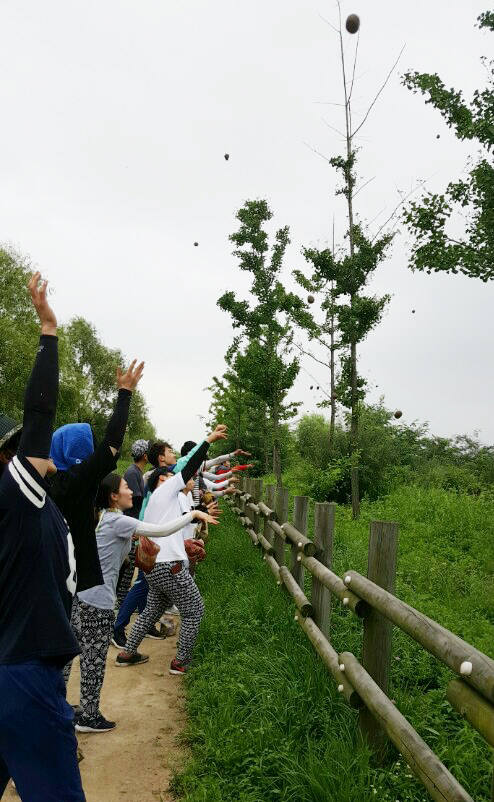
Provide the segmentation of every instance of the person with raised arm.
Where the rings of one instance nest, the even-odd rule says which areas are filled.
[[[80,667],[80,714],[76,716],[75,730],[82,732],[101,733],[115,728],[115,722],[107,720],[100,711],[100,696],[105,674],[106,659],[113,631],[116,589],[120,568],[132,545],[132,540],[141,535],[164,539],[187,527],[195,520],[214,523],[215,519],[204,512],[189,510],[187,514],[161,524],[146,523],[124,514],[133,507],[133,493],[125,479],[116,473],[111,473],[103,480],[98,491],[97,506],[101,513],[96,531],[98,552],[105,584],[77,593],[72,612],[72,625],[81,646]],[[64,671],[66,683],[69,676],[71,664]]]
[[[70,531],[62,515],[50,497],[45,479],[49,465],[50,446],[57,405],[59,379],[57,321],[47,299],[47,282],[40,282],[40,273],[35,273],[29,283],[29,291],[41,324],[41,335],[33,368],[25,392],[22,435],[16,453],[3,471],[0,484],[0,798],[9,779],[13,779],[23,802],[46,802],[50,800],[85,801],[78,764],[72,707],[66,702],[62,667],[80,651],[69,621],[72,598],[76,588],[74,550]]]
[[[149,659],[137,651],[150,626],[158,620],[170,603],[175,604],[181,616],[181,624],[176,657],[172,660],[169,671],[173,674],[184,674],[190,663],[204,607],[198,587],[187,569],[188,560],[183,537],[180,532],[161,543],[154,568],[147,576],[149,590],[146,607],[134,623],[124,649],[116,658],[116,666],[130,666],[145,662]],[[181,512],[179,495],[205,459],[210,443],[226,438],[226,426],[219,425],[199,446],[179,473],[175,474],[156,489],[149,499],[144,514],[144,522],[163,523],[179,516]]]
[[[50,453],[57,470],[50,483],[50,491],[53,499],[67,520],[73,536],[77,571],[77,591],[82,591],[104,583],[99,561],[95,532],[95,499],[100,484],[105,476],[116,469],[118,454],[124,440],[132,394],[143,374],[144,362],[137,365],[134,359],[126,373],[117,368],[117,382],[118,392],[114,411],[108,423],[103,439],[95,448],[90,424],[84,423],[67,424],[56,430],[53,436]]]

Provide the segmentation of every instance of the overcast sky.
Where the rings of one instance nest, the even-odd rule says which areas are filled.
[[[285,265],[288,284],[292,269],[305,267],[300,246],[330,242],[333,213],[338,233],[344,230],[343,206],[333,198],[336,182],[333,170],[304,143],[330,156],[342,152],[342,138],[323,123],[342,128],[342,95],[337,37],[322,17],[337,22],[334,2],[197,0],[0,0],[0,241],[14,245],[48,276],[55,290],[54,304],[61,322],[79,314],[92,321],[106,344],[147,361],[142,387],[158,432],[180,446],[184,439],[199,439],[210,399],[203,389],[224,370],[223,355],[233,336],[229,318],[215,303],[226,288],[245,296],[249,282],[236,265],[227,236],[235,229],[234,213],[248,198],[267,198],[275,214],[275,225],[290,225],[292,242]],[[416,0],[412,3],[381,0],[360,5],[345,1],[342,9],[361,16],[360,50],[353,109],[356,123],[365,111],[403,44],[407,45],[399,66],[362,132],[359,174],[372,181],[356,200],[361,220],[383,222],[399,200],[398,190],[407,191],[423,178],[437,191],[463,171],[472,146],[458,143],[434,110],[400,85],[400,75],[408,68],[439,73],[447,85],[470,92],[486,83],[479,55],[492,53],[492,35],[474,28],[475,17],[489,5],[471,0]],[[494,442],[492,351],[494,285],[460,277],[412,274],[407,268],[407,234],[396,238],[391,257],[377,274],[373,289],[394,296],[383,322],[360,349],[361,369],[371,384],[370,401],[384,394],[387,406],[402,408],[405,420],[429,421],[432,432],[443,435],[479,430],[483,441]],[[308,389],[312,383],[325,383],[324,369],[305,359],[291,398],[303,401],[302,412],[314,411],[321,394]],[[357,38],[344,35],[349,60]]]

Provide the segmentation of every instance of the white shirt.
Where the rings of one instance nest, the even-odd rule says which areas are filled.
[[[179,496],[179,501],[182,511],[184,515],[189,514],[192,510],[193,502],[192,493],[185,494],[184,492],[181,492]],[[185,526],[182,530],[184,541],[188,539],[193,539],[195,536],[197,525],[194,521]]]
[[[177,518],[183,514],[180,497],[185,495],[181,491],[185,485],[180,472],[159,485],[152,494],[145,511],[144,522],[161,523]],[[155,561],[160,562],[186,561],[187,557],[184,545],[184,536],[181,530],[163,539],[149,538],[161,547]]]

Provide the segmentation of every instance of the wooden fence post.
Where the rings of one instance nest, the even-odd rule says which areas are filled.
[[[316,556],[319,561],[328,568],[332,569],[332,560],[334,527],[335,505],[331,503],[315,503],[314,518],[314,542],[317,549]],[[329,641],[331,610],[331,592],[316,577],[312,575],[312,602],[315,612],[315,622]]]
[[[390,522],[371,522],[370,530],[367,577],[373,582],[394,595],[395,587],[398,535],[398,524]],[[378,611],[373,610],[364,620],[364,627],[362,665],[382,690],[387,695],[391,655],[392,625]],[[386,735],[367,708],[363,707],[359,714],[359,728],[362,736],[375,753],[378,759],[382,759],[386,741]]]
[[[294,499],[294,528],[303,535],[306,536],[307,528],[308,506],[308,497],[302,496],[296,496]],[[303,591],[304,587],[304,577],[305,573],[304,568],[301,562],[298,558],[300,554],[296,544],[291,543],[291,564],[290,568],[292,575],[299,586]]]
[[[273,485],[268,485],[266,488],[266,504],[271,510],[275,510],[275,501],[276,487]],[[267,518],[264,518],[264,526],[263,533],[265,537],[272,545],[274,541],[274,534],[270,526]]]
[[[252,479],[252,490],[251,492],[254,499],[255,503],[259,502],[262,498],[263,488],[263,479]],[[257,535],[259,534],[260,526],[260,514],[252,512],[253,527]]]
[[[276,509],[277,519],[280,524],[286,523],[288,516],[289,494],[287,489],[282,487],[277,489],[276,496]],[[285,565],[285,539],[279,534],[275,534],[274,540],[275,556],[278,565]]]

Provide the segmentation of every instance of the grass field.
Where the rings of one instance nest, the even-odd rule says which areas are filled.
[[[182,773],[174,779],[173,791],[190,802],[260,802],[268,799],[289,802],[360,802],[374,799],[395,802],[419,802],[430,798],[397,753],[390,751],[389,763],[382,769],[373,767],[371,757],[356,740],[356,715],[337,693],[333,682],[293,618],[293,607],[228,509],[208,548],[208,559],[200,568],[198,580],[207,605],[193,668],[187,680],[188,727],[184,737],[193,755]],[[337,509],[334,566],[339,575],[349,568],[365,572],[369,521],[375,518],[400,521],[397,594],[494,658],[494,502],[441,491],[402,487],[383,501],[362,505],[361,521],[353,522],[346,508]],[[394,630],[390,695],[404,714],[477,802],[488,801],[493,756],[479,735],[452,710],[444,696],[450,673],[404,634]],[[332,626],[332,640],[336,650],[350,650],[360,657],[362,624],[335,601]]]

